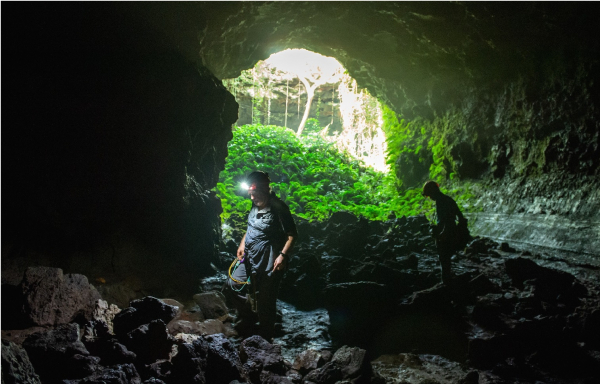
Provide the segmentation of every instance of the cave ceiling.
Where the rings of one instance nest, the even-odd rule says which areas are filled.
[[[144,5],[143,14],[154,24],[166,31],[189,56],[199,58],[220,79],[237,77],[241,71],[281,50],[289,48],[303,48],[338,59],[359,84],[409,118],[417,116],[429,117],[457,101],[474,87],[493,87],[518,74],[536,73],[544,60],[561,60],[573,55],[595,55],[597,51],[595,32],[598,16],[586,3],[510,2],[205,2],[197,3]]]

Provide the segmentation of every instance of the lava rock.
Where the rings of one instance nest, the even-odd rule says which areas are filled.
[[[326,363],[322,356],[321,352],[311,349],[307,350],[302,352],[297,356],[292,365],[292,368],[304,376],[309,372],[322,366]]]
[[[146,363],[150,363],[160,359],[167,359],[176,340],[168,333],[165,323],[161,319],[152,321],[148,324],[145,324],[128,333],[126,338],[122,339],[127,348],[136,354],[139,362]]]
[[[244,340],[240,346],[240,359],[251,383],[261,383],[261,372],[268,371],[277,375],[284,376],[287,369],[281,354],[281,347],[277,345],[271,344],[257,334]]]
[[[214,291],[213,292],[209,292],[197,294],[193,296],[194,301],[197,303],[206,319],[218,319],[228,315],[228,309],[225,303],[225,297],[221,293]]]
[[[147,324],[154,320],[160,320],[167,324],[177,316],[178,310],[176,306],[169,305],[152,296],[148,296],[141,299],[131,301],[130,307],[124,309],[113,318],[114,332],[117,336],[121,337],[142,325]]]
[[[90,374],[96,370],[100,360],[98,357],[89,356],[89,353],[85,346],[80,340],[80,330],[79,325],[75,323],[70,323],[46,332],[41,332],[30,335],[23,343],[23,346],[27,352],[32,363],[37,373],[39,374],[42,381],[49,381],[61,379],[75,379],[84,377]],[[62,367],[58,371],[56,367]]]
[[[208,353],[208,348],[206,340],[199,338],[192,343],[185,343],[178,345],[178,352],[171,360],[173,364],[170,377],[169,382],[174,384],[177,383],[206,384],[205,372],[207,365],[206,357]]]
[[[205,376],[208,383],[220,384],[219,383],[227,384],[234,380],[241,380],[243,371],[240,357],[234,345],[223,335],[223,334],[208,335],[204,339],[208,342],[207,357],[207,367]]]
[[[97,301],[102,298],[95,287],[89,283],[86,276],[75,274],[64,275],[62,269],[46,267],[31,267],[26,270],[20,286],[23,294],[23,313],[31,324],[43,326],[54,326],[68,323],[81,316],[87,320],[91,320]]]
[[[36,373],[33,366],[30,361],[27,352],[21,347],[14,343],[2,339],[1,361],[2,383],[11,384],[40,384],[41,382],[39,377]]]
[[[79,380],[64,380],[63,384],[141,384],[142,382],[140,377],[134,365],[132,364],[124,364],[120,365],[117,365],[99,370],[91,375]]]
[[[354,347],[343,346],[334,353],[332,360],[320,368],[312,371],[304,378],[305,382],[320,384],[332,384],[342,380],[354,382],[358,382],[362,381],[367,382],[373,374],[372,368],[366,356],[366,350]]]

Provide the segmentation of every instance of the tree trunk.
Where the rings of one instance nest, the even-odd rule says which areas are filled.
[[[306,78],[298,76],[304,85],[307,91],[307,100],[303,117],[296,133],[298,137],[301,136],[303,130],[306,122],[308,118],[310,111],[312,100],[314,97],[316,88],[323,83],[317,82],[311,85]]]

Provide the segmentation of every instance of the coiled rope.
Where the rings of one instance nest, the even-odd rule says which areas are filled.
[[[235,282],[242,285],[239,290],[233,289],[238,292],[242,290],[246,284],[250,283],[250,277],[248,277],[248,280],[244,282],[236,279],[232,276],[235,272],[240,263],[238,259],[236,257],[232,263],[229,268],[229,277]],[[232,271],[233,268],[233,273]]]

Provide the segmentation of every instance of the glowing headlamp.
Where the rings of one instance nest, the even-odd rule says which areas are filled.
[[[253,184],[249,185],[245,182],[241,183],[241,188],[248,191],[248,192],[253,191],[255,191],[257,188],[257,184],[255,183],[251,183]]]

